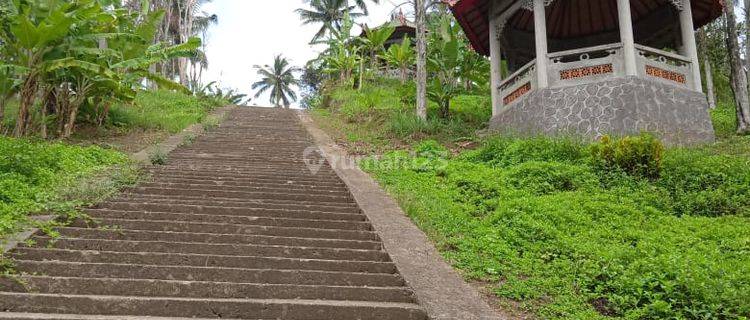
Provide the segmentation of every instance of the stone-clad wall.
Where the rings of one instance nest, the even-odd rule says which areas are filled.
[[[706,100],[703,94],[656,81],[635,77],[626,77],[601,82],[557,88],[551,88],[534,91],[502,110],[491,120],[490,129],[494,131],[509,132],[526,135],[549,134],[564,134],[597,138],[607,134],[618,136],[648,132],[656,134],[666,143],[672,145],[689,145],[713,142],[715,138]]]

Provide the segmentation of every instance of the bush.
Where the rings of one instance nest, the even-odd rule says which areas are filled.
[[[566,140],[544,138],[524,139],[495,137],[479,148],[448,159],[443,170],[423,170],[369,163],[366,168],[399,200],[407,214],[435,241],[442,254],[467,277],[487,284],[499,298],[518,301],[518,305],[542,319],[746,319],[750,312],[750,259],[747,254],[750,235],[750,221],[741,215],[750,213],[750,159],[736,156],[717,156],[702,150],[688,149],[665,150],[661,157],[659,177],[652,180],[630,175],[619,164],[631,164],[651,157],[628,156],[608,173],[596,166],[600,153],[588,152],[592,147]],[[622,146],[622,150],[654,150],[633,145],[653,146],[653,140],[637,137]],[[433,153],[441,148],[433,140],[414,146],[416,155]],[[612,141],[612,155],[618,145]]]
[[[484,142],[481,148],[475,151],[471,151],[463,155],[463,159],[470,161],[487,164],[492,166],[503,167],[511,166],[523,163],[529,161],[550,161],[574,163],[587,158],[586,150],[584,144],[576,140],[544,137],[539,137],[524,139],[514,137],[498,136],[489,139]]]
[[[534,194],[539,195],[561,192],[591,189],[599,186],[598,177],[586,166],[555,162],[546,162],[530,161],[508,168],[505,176],[510,186],[521,189],[525,189]]]
[[[213,109],[218,106],[218,102],[211,100],[203,100],[193,96],[178,92],[160,90],[139,92],[134,104],[114,105],[110,111],[109,122],[112,125],[129,129],[165,130],[175,134],[191,125],[199,122]]]
[[[660,141],[651,135],[647,134],[642,134],[639,136],[630,136],[615,140],[607,136],[602,137],[600,142],[591,146],[591,151],[594,163],[600,169],[606,172],[622,171],[632,176],[651,179],[656,179],[660,176],[664,148]]]
[[[117,152],[96,147],[86,147],[72,146],[56,143],[33,142],[28,140],[0,137],[0,236],[13,230],[18,223],[23,220],[26,214],[49,209],[51,203],[57,195],[60,186],[72,180],[79,179],[111,166],[128,162],[127,156]]]
[[[679,149],[668,152],[664,160],[664,167],[662,177],[656,184],[668,190],[675,202],[675,214],[680,215],[693,215],[714,217],[723,215],[750,214],[750,162],[747,158],[719,155],[712,155],[685,149]]]
[[[735,135],[737,128],[737,121],[735,107],[733,103],[734,102],[726,103],[727,102],[718,104],[716,109],[710,111],[713,124],[717,136],[722,137],[729,137]]]

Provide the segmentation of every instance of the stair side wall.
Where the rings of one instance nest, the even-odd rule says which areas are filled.
[[[597,139],[604,135],[622,136],[650,132],[655,134],[669,145],[698,145],[715,141],[715,134],[709,113],[709,108],[705,97],[702,93],[688,90],[658,81],[654,81],[638,77],[624,77],[605,81],[564,87],[535,90],[499,112],[490,122],[490,131],[517,134],[524,136],[537,135],[557,135],[580,136],[590,139]]]

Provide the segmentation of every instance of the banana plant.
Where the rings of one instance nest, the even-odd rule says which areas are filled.
[[[438,104],[439,108],[439,116],[446,119],[450,113],[450,104],[453,97],[459,93],[459,67],[463,58],[462,48],[464,45],[459,37],[458,27],[452,25],[449,19],[443,17],[438,26],[439,30],[431,35],[430,50],[427,60],[428,69],[432,75],[432,80],[428,82],[428,90],[427,94],[429,99]]]
[[[408,73],[413,66],[415,61],[415,53],[411,44],[411,40],[406,36],[402,41],[402,43],[393,45],[381,56],[390,66],[399,70],[400,74],[401,84],[405,83],[408,79],[409,74]]]

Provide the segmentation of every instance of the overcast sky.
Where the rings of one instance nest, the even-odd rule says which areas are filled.
[[[320,27],[319,25],[303,25],[294,10],[305,5],[302,0],[274,0],[270,1],[252,0],[215,0],[211,3],[204,5],[203,10],[210,14],[218,14],[219,24],[212,27],[208,40],[207,54],[209,59],[209,69],[207,74],[204,73],[204,82],[217,81],[224,87],[237,89],[246,94],[251,94],[251,83],[258,79],[252,65],[272,64],[274,54],[282,54],[288,58],[293,65],[301,66],[318,54],[320,48],[309,46],[309,42]],[[388,20],[394,7],[394,1],[385,0],[379,5],[369,3],[370,16],[357,20],[372,26],[380,25]],[[268,97],[262,97],[253,103],[268,104]]]

